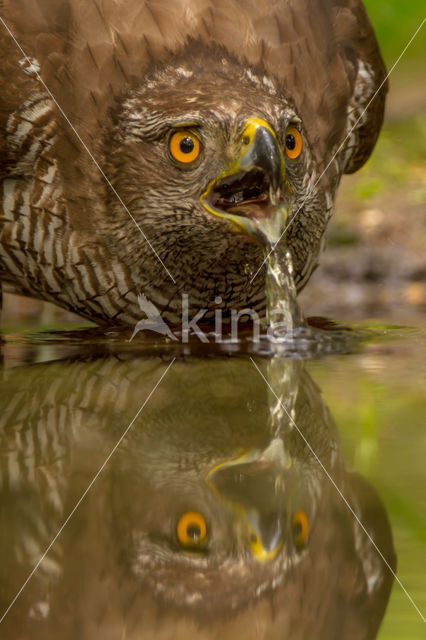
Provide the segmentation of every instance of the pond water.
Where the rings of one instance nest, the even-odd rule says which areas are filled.
[[[129,344],[118,335],[104,335],[100,330],[5,335],[0,402],[0,610],[2,638],[38,639],[259,638],[341,639],[352,638],[424,638],[424,623],[419,612],[426,613],[426,393],[426,333],[421,330],[376,325],[353,331],[331,325],[317,328],[316,348],[303,337],[274,356],[248,342],[235,348],[161,342],[147,334]],[[391,574],[396,565],[399,584]]]

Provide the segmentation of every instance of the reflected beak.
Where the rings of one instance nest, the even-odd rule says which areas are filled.
[[[265,245],[277,242],[281,236],[286,222],[291,200],[290,188],[285,177],[285,162],[275,133],[269,124],[263,120],[252,118],[247,120],[240,136],[238,158],[226,172],[211,182],[201,197],[201,203],[209,212],[230,222],[234,231],[246,233]]]
[[[252,532],[250,538],[250,546],[254,558],[261,561],[269,560],[274,558],[283,546],[283,539],[285,522],[284,522],[282,514],[270,513],[272,514],[256,514],[255,512],[249,520],[252,528]]]
[[[225,500],[243,523],[248,535],[251,552],[254,558],[259,561],[266,561],[274,558],[282,547],[286,528],[286,512],[283,477],[285,471],[292,462],[286,457],[281,441],[277,442],[273,441],[272,445],[259,456],[259,452],[251,452],[238,459],[225,462],[213,468],[208,474],[206,479],[207,483],[221,499]]]

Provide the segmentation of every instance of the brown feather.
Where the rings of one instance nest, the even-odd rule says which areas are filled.
[[[311,165],[304,177],[320,176],[309,192],[311,200],[309,213],[305,207],[292,225],[287,238],[293,254],[298,286],[303,286],[316,264],[322,234],[332,210],[336,188],[342,172],[354,172],[368,159],[377,138],[383,117],[386,73],[377,43],[361,0],[89,0],[2,0],[1,15],[28,56],[38,62],[41,77],[59,105],[50,114],[50,130],[42,132],[40,122],[33,138],[53,141],[49,153],[38,161],[56,162],[61,191],[53,206],[62,207],[60,215],[50,211],[45,216],[56,223],[61,216],[75,243],[63,251],[73,269],[61,275],[61,283],[68,291],[61,300],[76,309],[74,285],[72,281],[89,245],[94,257],[88,268],[98,264],[102,291],[113,287],[108,265],[115,258],[118,272],[125,269],[135,313],[135,283],[128,274],[138,258],[126,255],[126,246],[120,242],[127,224],[134,225],[124,210],[114,219],[117,205],[88,151],[118,183],[122,174],[132,175],[133,186],[139,185],[140,168],[146,160],[143,180],[156,182],[151,187],[160,189],[159,174],[150,168],[148,156],[136,156],[115,166],[111,159],[114,149],[109,143],[118,112],[129,95],[136,95],[165,63],[192,64],[198,74],[184,90],[198,97],[197,83],[205,88],[200,104],[205,113],[216,106],[214,79],[218,60],[224,59],[242,87],[235,85],[234,76],[227,78],[223,66],[219,71],[225,78],[224,99],[232,101],[234,94],[242,106],[251,102],[253,111],[268,95],[267,84],[276,88],[276,113],[290,105],[301,119]],[[25,132],[25,119],[19,120],[26,101],[45,91],[33,73],[23,73],[28,64],[6,30],[0,23],[0,179],[21,170],[19,152],[6,132],[10,117]],[[168,84],[157,94],[153,110],[160,106],[165,114],[180,94]],[[169,255],[172,236],[154,224],[149,228],[153,238],[158,237],[164,255]],[[26,179],[32,180],[30,192],[40,190],[40,177],[27,168],[18,188],[28,194]],[[114,317],[119,300],[124,307],[124,294],[116,291],[109,296],[107,318]],[[25,246],[16,242],[13,249],[30,261],[31,237]],[[14,222],[10,220],[4,236],[10,246]],[[87,300],[75,310],[90,316]],[[190,251],[176,250],[190,262],[193,244]],[[170,168],[168,164],[160,177],[167,181]],[[33,280],[42,278],[33,264]],[[7,278],[13,279],[13,265],[8,267]],[[196,292],[207,295],[209,291],[202,285]],[[43,296],[38,285],[30,292]],[[222,278],[221,283],[231,282],[233,275]],[[24,273],[22,287],[30,289]],[[102,241],[93,239],[103,229]],[[187,232],[184,219],[179,232]],[[60,290],[60,285],[54,282],[49,287]],[[150,287],[155,277],[146,276]],[[191,244],[188,233],[182,242]],[[227,263],[231,273],[236,264]],[[149,91],[142,98],[149,103]],[[201,225],[200,238],[207,231]],[[165,282],[158,279],[158,291]],[[114,159],[120,156],[116,145]],[[5,256],[8,265],[14,258]]]
[[[3,13],[7,22],[11,23],[20,41],[29,54],[38,58],[44,79],[60,104],[65,107],[72,122],[79,122],[89,146],[97,139],[99,128],[114,97],[123,91],[126,78],[141,79],[152,58],[165,61],[176,55],[190,36],[207,44],[214,42],[224,47],[231,53],[255,66],[261,65],[268,75],[275,75],[290,89],[295,105],[303,104],[303,117],[307,130],[318,129],[320,140],[324,142],[318,150],[318,158],[323,160],[331,146],[341,137],[345,115],[344,109],[354,90],[354,75],[359,59],[373,66],[376,89],[384,77],[385,71],[368,18],[359,0],[184,0],[172,3],[168,0],[152,0],[148,3],[137,0],[67,0],[5,0]],[[371,107],[371,115],[359,132],[363,138],[371,123],[380,123],[385,87]],[[356,167],[371,150],[363,148],[351,164]],[[321,102],[325,116],[318,119],[318,108]],[[53,50],[58,56],[53,60],[48,56]],[[301,71],[294,78],[294,64]],[[355,63],[348,62],[349,49]],[[327,108],[336,118],[327,118]],[[7,56],[12,48],[6,43]]]

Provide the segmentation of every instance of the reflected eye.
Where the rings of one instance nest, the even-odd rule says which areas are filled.
[[[201,144],[199,138],[192,132],[188,130],[180,130],[173,133],[169,140],[169,151],[173,159],[182,164],[189,164],[195,161],[199,156],[201,149]]]
[[[294,513],[292,523],[292,527],[293,539],[296,547],[299,548],[303,547],[309,532],[309,524],[308,519],[306,514],[303,510],[299,510]]]
[[[180,518],[177,527],[177,536],[179,541],[182,546],[192,548],[200,546],[207,540],[207,528],[205,519],[199,512],[185,512]]]
[[[289,127],[286,132],[285,142],[286,152],[287,156],[291,159],[296,159],[300,154],[302,150],[303,146],[303,142],[301,134],[296,127]]]

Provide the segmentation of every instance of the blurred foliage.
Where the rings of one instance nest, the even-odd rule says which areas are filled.
[[[363,0],[375,30],[385,62],[389,66],[394,63],[426,16],[426,4],[424,0]],[[426,26],[425,24],[404,55],[405,62],[410,61],[423,61],[426,53]]]
[[[426,204],[426,173],[424,167],[426,155],[426,112],[416,116],[387,124],[383,129],[374,152],[366,164],[352,188],[352,194],[362,200],[366,200],[398,185],[403,186],[411,181],[415,182],[414,190],[410,190],[409,196],[417,203]]]
[[[426,58],[426,21],[391,74],[387,109],[392,104],[391,117],[386,120],[373,153],[361,171],[353,175],[344,177],[339,193],[336,209],[338,213],[330,224],[329,239],[330,246],[344,246],[361,243],[365,246],[366,240],[359,214],[369,209],[374,209],[384,213],[387,223],[388,240],[397,244],[404,243],[407,250],[420,255],[422,243],[426,242],[426,232],[420,208],[426,205],[426,173],[425,169],[426,147],[426,82],[424,76],[424,62]],[[377,37],[388,71],[393,66],[426,16],[426,4],[424,0],[363,0],[376,32]],[[401,238],[399,224],[402,210],[411,232]],[[394,229],[393,233],[389,228],[393,223]]]
[[[405,248],[414,255],[423,255],[426,241],[426,225],[424,212],[426,205],[426,173],[425,169],[426,147],[426,111],[407,117],[402,117],[385,123],[373,153],[365,165],[359,172],[343,178],[339,191],[336,206],[336,213],[331,222],[328,233],[329,248],[360,244],[366,246],[367,240],[374,246],[381,243],[386,235],[387,240]],[[366,236],[364,214],[371,209],[377,210],[382,217],[382,225],[378,229],[375,238]],[[401,230],[404,225],[406,232],[401,237]],[[378,233],[382,227],[383,233]]]

